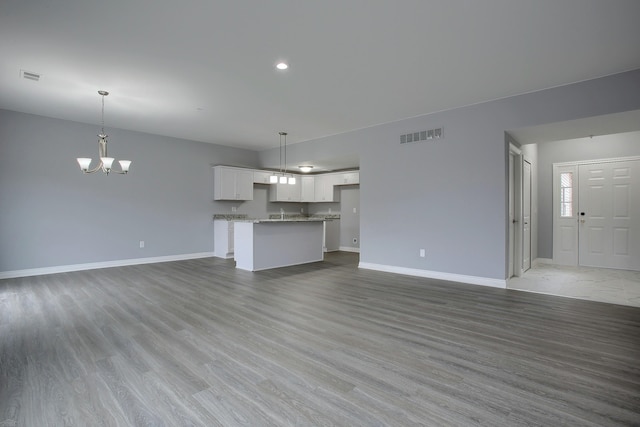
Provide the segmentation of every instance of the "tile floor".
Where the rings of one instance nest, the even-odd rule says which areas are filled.
[[[640,271],[631,271],[584,267],[574,267],[545,264],[538,264],[529,270],[521,277],[515,277],[509,280],[506,288],[511,289],[589,300],[631,306],[640,307]]]

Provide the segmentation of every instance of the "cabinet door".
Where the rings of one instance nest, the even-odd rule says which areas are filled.
[[[253,200],[253,171],[248,169],[244,169],[220,166],[214,167],[214,200]]]
[[[214,178],[216,182],[214,183],[215,187],[215,200],[236,200],[236,191],[235,187],[236,175],[234,169],[224,168],[217,167],[219,168],[215,168],[215,174]]]
[[[228,223],[228,252],[233,254],[234,250],[234,222],[230,221]]]
[[[234,251],[234,242],[233,238],[234,230],[234,224],[232,221],[220,220],[214,220],[214,256],[222,258],[232,258]]]
[[[334,195],[334,187],[335,179],[336,175],[332,174],[328,174],[324,175],[317,175],[315,178],[315,202],[333,202],[338,200]]]
[[[301,198],[301,187],[300,178],[296,176],[296,184],[293,185],[289,184],[273,184],[270,189],[270,201],[285,202],[300,202]]]
[[[270,184],[270,177],[272,173],[264,171],[260,171],[257,170],[253,171],[253,182],[255,183],[266,184]]]
[[[346,185],[359,184],[359,172],[347,172],[342,174],[341,181],[342,184]]]
[[[303,176],[301,179],[301,196],[300,198],[301,202],[315,202],[315,178],[312,176]]]
[[[236,191],[236,200],[253,200],[253,172],[250,170],[236,170],[236,179],[235,183]]]

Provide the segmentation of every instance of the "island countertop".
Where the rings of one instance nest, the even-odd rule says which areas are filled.
[[[276,223],[297,222],[321,222],[326,220],[322,218],[312,218],[298,217],[290,218],[284,217],[286,218],[253,219],[237,219],[232,221],[239,223]]]

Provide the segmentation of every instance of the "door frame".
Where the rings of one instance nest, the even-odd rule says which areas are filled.
[[[532,193],[533,165],[527,158],[523,157],[522,166],[522,274],[532,267],[533,263],[533,209],[534,211]],[[526,242],[528,242],[528,251],[524,251],[526,247]],[[528,266],[527,263],[527,257],[524,255],[528,252]],[[528,165],[528,177],[526,171],[526,165]],[[527,229],[528,231],[528,239],[527,236]],[[526,185],[528,181],[528,186]]]
[[[506,274],[508,280],[512,277],[519,277],[523,275],[522,264],[523,250],[522,246],[523,228],[523,199],[522,182],[523,164],[524,158],[521,150],[511,142],[509,142],[507,205],[507,259]],[[511,215],[511,203],[513,203],[513,215]]]
[[[553,264],[560,264],[556,255],[559,251],[556,226],[556,214],[559,201],[557,195],[558,184],[557,180],[558,176],[557,170],[563,168],[574,167],[576,172],[576,183],[574,189],[576,190],[574,196],[574,208],[577,213],[578,203],[580,197],[578,184],[580,179],[579,174],[579,166],[584,165],[630,161],[636,161],[640,160],[640,156],[629,156],[627,157],[622,157],[599,159],[583,160],[553,163],[552,190],[553,197],[552,206],[552,216],[553,224],[552,228],[553,252]],[[562,263],[564,265],[579,266],[579,240],[576,244],[575,262],[570,264]],[[579,228],[576,222],[576,240],[579,239]]]

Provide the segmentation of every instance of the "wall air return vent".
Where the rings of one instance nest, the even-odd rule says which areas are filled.
[[[42,76],[38,73],[28,71],[24,70],[20,70],[20,74],[23,78],[35,81],[39,81],[41,77]]]
[[[434,129],[426,130],[404,134],[400,135],[400,143],[403,144],[431,140],[440,139],[444,138],[443,129],[444,128],[440,127]]]

